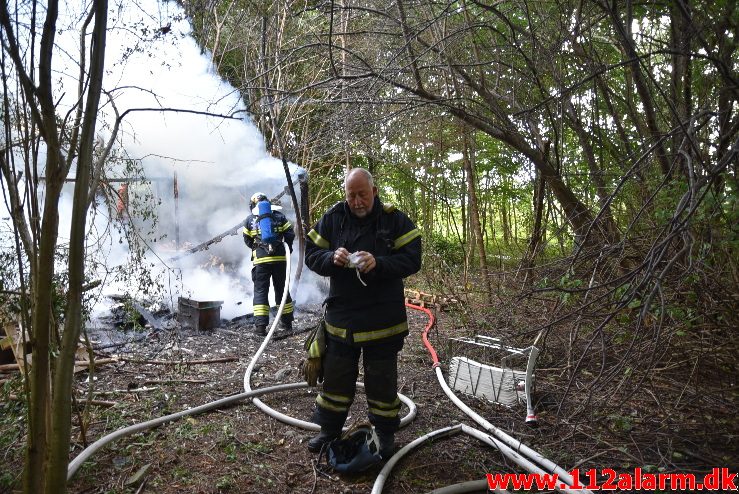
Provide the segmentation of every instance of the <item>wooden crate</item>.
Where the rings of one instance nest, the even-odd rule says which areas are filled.
[[[22,333],[22,323],[17,320],[5,320],[0,326],[3,332],[0,336],[0,346],[5,352],[10,351],[10,356],[18,365],[22,371],[24,364],[23,354],[26,354],[26,361],[30,364],[32,356],[30,343],[27,343],[24,349]],[[28,342],[29,338],[26,332],[25,341]],[[8,355],[7,352],[3,360],[7,359]],[[3,361],[2,363],[12,363],[12,361],[8,362]]]
[[[183,327],[188,327],[199,330],[206,330],[215,328],[220,325],[220,312],[223,301],[198,301],[182,297],[178,297],[178,320]]]

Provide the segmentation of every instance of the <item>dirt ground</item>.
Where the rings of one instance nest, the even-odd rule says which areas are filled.
[[[382,464],[360,475],[338,476],[327,467],[325,459],[306,451],[306,441],[315,433],[278,422],[246,401],[230,407],[189,418],[119,440],[105,448],[84,465],[71,485],[70,492],[137,492],[137,485],[126,487],[126,483],[142,466],[149,465],[145,486],[140,492],[174,493],[259,492],[369,493]],[[95,397],[115,401],[116,405],[102,412],[86,433],[93,439],[121,427],[202,404],[243,391],[244,372],[263,339],[253,336],[249,319],[209,331],[176,328],[126,348],[132,352],[127,361],[100,367],[94,386],[102,394]],[[500,468],[501,456],[470,437],[457,436],[424,447],[404,461],[386,484],[385,492],[421,492],[459,481],[483,478],[485,473]],[[432,430],[465,421],[464,416],[446,400],[437,383],[429,355],[422,345],[420,335],[428,320],[426,314],[410,311],[412,332],[400,357],[400,391],[414,401],[419,409],[416,419],[396,435],[399,447]],[[272,340],[255,367],[252,384],[254,388],[299,381],[298,370],[303,354],[304,329],[316,324],[316,309],[298,314],[294,329],[299,334]],[[309,421],[316,393],[314,388],[264,396],[263,401],[276,410]],[[197,365],[167,365],[141,363],[146,360],[169,361],[217,360],[226,357],[237,357],[235,361]],[[366,418],[366,404],[363,393],[359,390],[347,424]],[[505,414],[522,423],[524,408],[514,412],[485,405],[486,413]]]
[[[85,462],[69,486],[72,493],[320,493],[370,493],[382,464],[356,476],[338,475],[328,469],[324,460],[306,450],[306,441],[314,434],[272,419],[247,400],[234,405],[181,420],[116,440]],[[148,330],[140,332],[109,329],[92,333],[93,344],[104,346],[134,340],[141,340],[99,351],[97,357],[118,356],[119,362],[100,366],[93,377],[93,398],[102,404],[93,406],[89,416],[74,418],[72,459],[88,444],[115,430],[242,392],[244,372],[263,339],[253,336],[248,317],[208,331],[181,328],[170,318],[164,329],[144,338]],[[586,424],[569,423],[564,415],[558,415],[548,395],[558,390],[558,369],[545,369],[546,358],[538,370],[536,399],[539,424],[534,429],[524,423],[525,405],[508,408],[465,396],[464,401],[494,424],[566,468],[610,467],[621,471],[641,467],[655,471],[704,471],[710,466],[734,465],[736,448],[725,444],[725,431],[707,429],[694,422],[695,433],[688,443],[681,441],[669,424],[637,402],[622,414],[639,426],[617,428],[609,418]],[[383,492],[396,493],[421,493],[460,482],[483,479],[487,473],[520,471],[498,452],[464,433],[423,445],[402,459],[390,474]],[[409,310],[411,333],[399,358],[400,391],[417,404],[417,417],[396,435],[399,448],[430,431],[460,423],[476,426],[443,394],[420,336],[429,319],[423,312]],[[295,335],[272,340],[257,364],[252,381],[253,388],[300,381],[298,371],[306,329],[317,322],[318,307],[303,308],[296,314]],[[429,335],[439,354],[445,376],[451,351],[448,343],[449,336],[473,336],[478,328],[463,326],[454,312],[437,312],[438,322]],[[316,392],[313,388],[264,396],[263,401],[275,409],[294,417],[309,420]],[[366,402],[360,390],[347,423],[365,419]],[[77,373],[78,401],[86,399],[91,388],[87,371]],[[20,467],[20,454],[6,453],[6,464]],[[22,450],[23,436],[18,432],[14,451]],[[83,437],[79,421],[88,424]],[[195,360],[216,362],[188,365]],[[135,474],[145,471],[137,482]],[[533,312],[530,318],[543,317]]]

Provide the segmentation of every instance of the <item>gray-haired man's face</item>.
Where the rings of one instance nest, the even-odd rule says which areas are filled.
[[[359,173],[349,174],[345,182],[345,198],[352,213],[359,218],[364,218],[372,212],[374,202],[374,198],[377,194],[377,188],[371,184],[369,180],[364,174]]]

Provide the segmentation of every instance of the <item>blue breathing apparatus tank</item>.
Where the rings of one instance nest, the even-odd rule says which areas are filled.
[[[257,208],[258,206],[258,220],[260,231],[261,239],[263,243],[268,245],[271,252],[273,245],[279,242],[279,239],[273,229],[272,218],[272,210],[270,202],[266,200],[258,201]]]

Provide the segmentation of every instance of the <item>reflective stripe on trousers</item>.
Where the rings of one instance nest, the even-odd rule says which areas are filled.
[[[274,291],[277,305],[281,301],[285,284],[286,276],[286,262],[255,264],[252,269],[252,278],[254,287],[253,300],[254,324],[266,326],[269,322],[269,295],[270,280],[274,286]],[[293,318],[293,305],[289,292],[281,319],[285,323],[292,322]]]
[[[397,355],[403,345],[403,339],[364,347],[352,347],[328,337],[326,355],[324,359],[324,381],[322,389],[317,399],[312,421],[327,429],[335,431],[343,427],[354,398],[359,367],[360,353],[363,357],[365,393],[367,398],[369,420],[375,427],[384,432],[393,432],[397,430],[400,422],[399,414],[401,406],[397,393]]]

